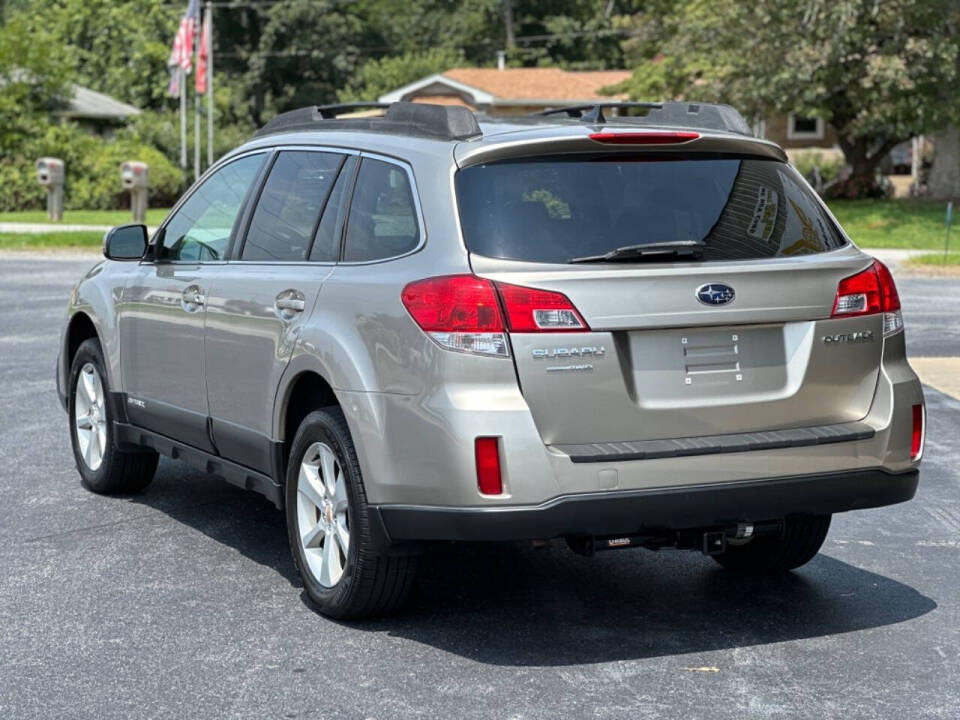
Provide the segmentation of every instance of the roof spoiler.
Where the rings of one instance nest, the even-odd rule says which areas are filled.
[[[603,109],[613,110],[618,122],[656,126],[685,127],[730,132],[753,137],[753,132],[743,117],[733,106],[722,104],[683,102],[625,102],[612,101],[564,106],[534,113],[535,116],[551,116],[561,114],[580,119],[585,124],[605,124],[607,120]]]
[[[404,102],[389,103],[351,103],[336,105],[312,106],[301,108],[277,115],[255,134],[255,138],[285,132],[308,131],[312,130],[377,132],[445,140],[466,140],[481,137],[482,132],[473,111],[466,107]],[[347,114],[379,109],[386,110],[382,115],[371,117],[340,117]]]

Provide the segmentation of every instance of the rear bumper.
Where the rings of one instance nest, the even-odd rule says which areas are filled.
[[[458,508],[405,505],[383,505],[376,508],[390,541],[423,540],[458,540],[467,541],[540,539],[567,536],[602,536],[641,534],[649,530],[696,528],[781,519],[789,515],[834,513],[889,505],[910,500],[916,492],[919,476],[918,469],[897,473],[875,469],[853,472],[613,492],[589,493],[562,496],[538,505]]]

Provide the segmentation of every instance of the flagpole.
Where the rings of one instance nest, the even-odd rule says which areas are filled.
[[[214,110],[213,87],[213,3],[208,0],[206,9],[207,15],[206,39],[207,59],[207,155],[208,167],[212,166],[214,158]]]
[[[194,112],[195,116],[194,139],[194,181],[198,180],[200,176],[201,148],[201,95],[195,91],[195,105]]]
[[[178,69],[180,76],[180,125],[181,145],[180,162],[184,177],[185,185],[187,180],[187,111],[186,88],[186,74],[184,69],[181,65]]]

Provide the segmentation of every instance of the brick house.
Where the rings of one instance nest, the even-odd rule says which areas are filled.
[[[627,99],[625,94],[603,95],[600,90],[628,79],[632,73],[626,70],[606,71],[569,71],[558,68],[467,68],[453,69],[426,77],[380,96],[379,102],[406,101],[464,105],[472,109],[492,115],[522,115],[558,106],[602,100],[614,100]]]

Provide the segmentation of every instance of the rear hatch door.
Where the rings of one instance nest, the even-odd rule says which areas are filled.
[[[549,157],[487,164],[461,170],[456,178],[462,225],[474,273],[500,282],[564,294],[589,328],[564,332],[512,332],[510,337],[520,385],[545,443],[574,444],[681,438],[839,424],[863,419],[871,407],[882,350],[882,315],[830,320],[839,281],[868,267],[872,260],[852,247],[801,178],[781,161],[757,158],[625,153],[621,156]],[[656,258],[589,260],[626,246],[696,242],[698,256],[668,253]]]

